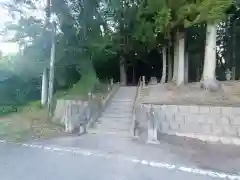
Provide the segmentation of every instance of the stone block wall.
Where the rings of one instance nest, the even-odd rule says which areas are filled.
[[[61,125],[65,127],[65,131],[71,133],[76,129],[78,129],[80,125],[85,124],[86,124],[86,128],[88,129],[93,126],[93,125],[100,116],[103,110],[108,102],[113,96],[117,91],[119,87],[118,83],[117,85],[111,86],[111,90],[105,98],[101,98],[99,101],[99,99],[92,96],[91,97],[88,101],[74,100],[58,99],[56,103],[56,106],[54,111],[54,115],[52,119],[52,121]]]
[[[92,100],[87,102],[88,101],[72,100],[58,100],[56,106],[54,113],[54,117],[52,119],[54,122],[64,126],[66,132],[71,133],[76,129],[82,124],[86,124],[92,123],[89,121],[95,121],[98,117],[101,111],[102,106],[101,108],[100,102]]]
[[[233,144],[240,145],[240,107],[213,106],[193,105],[157,105],[145,104],[140,107],[144,109],[143,113],[144,112],[150,112],[152,116],[146,116],[146,120],[155,118],[154,122],[160,132],[173,135],[184,136],[192,138],[196,138],[201,140],[215,142],[220,142],[226,144]]]

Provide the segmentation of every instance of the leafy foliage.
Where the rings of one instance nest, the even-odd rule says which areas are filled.
[[[123,56],[126,60],[126,67],[135,67],[139,60],[144,61],[151,50],[155,49],[172,41],[172,36],[177,30],[187,33],[187,51],[194,53],[204,52],[205,26],[205,22],[218,22],[223,21],[227,11],[235,3],[231,0],[124,0],[52,0],[51,12],[57,23],[56,46],[56,89],[71,87],[80,79],[80,84],[86,84],[88,80],[96,82],[96,74],[103,79],[112,76],[117,77],[118,70],[119,58]],[[14,37],[8,40],[16,42],[20,45],[21,50],[16,56],[12,57],[11,64],[8,69],[11,75],[22,80],[25,79],[24,83],[31,83],[34,79],[38,82],[35,89],[38,93],[38,98],[40,93],[40,79],[43,69],[49,65],[51,41],[49,28],[44,19],[44,15],[37,17],[28,12],[40,11],[43,15],[45,8],[39,6],[40,0],[11,0],[6,6],[11,14],[18,22],[8,23],[4,32],[15,32]],[[4,73],[4,67],[0,71]],[[109,71],[105,68],[110,66]],[[222,38],[221,41],[228,41]]]
[[[198,2],[197,3],[199,16],[200,16],[199,20],[201,21],[210,22],[218,22],[223,19],[226,15],[225,13],[228,8],[233,4],[233,0],[216,0],[218,1],[210,0],[203,0]]]

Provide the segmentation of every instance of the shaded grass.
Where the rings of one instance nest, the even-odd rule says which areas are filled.
[[[76,99],[83,100],[87,100],[88,98],[88,94],[89,92],[93,93],[97,96],[100,96],[106,94],[108,91],[108,84],[106,83],[99,82],[99,80],[93,75],[85,75],[87,76],[83,76],[77,83],[73,85],[73,87],[67,90],[63,90],[59,91],[55,94],[55,99],[59,99],[76,100]]]
[[[0,117],[3,116],[10,115],[8,114],[20,112],[24,109],[32,107],[30,108],[34,109],[38,109],[41,108],[41,104],[40,100],[36,101],[32,101],[27,103],[28,104],[22,105],[20,104],[16,105],[18,104],[8,105],[0,105]]]
[[[0,119],[0,139],[4,139],[12,141],[21,141],[33,139],[51,138],[52,137],[66,135],[64,132],[62,127],[48,120],[47,109],[41,107],[41,101],[33,101],[24,106],[12,106],[0,107],[0,116],[3,115]],[[58,91],[54,96],[54,103],[53,107],[55,107],[57,99],[65,99],[72,100],[70,99],[88,100],[88,92],[91,92],[95,94],[96,100],[100,99],[108,94],[108,84],[99,82],[95,75],[90,74],[82,77],[80,81],[73,86],[72,88],[64,91]]]
[[[19,106],[9,105],[4,105],[0,106],[0,116],[4,116],[10,113],[17,112],[18,112],[18,110]]]
[[[17,113],[10,114],[9,116],[2,117],[0,120],[0,139],[3,139],[13,141],[21,141],[33,139],[37,139],[48,138],[62,135],[64,134],[63,129],[64,128],[60,126],[49,121],[47,117],[47,113],[46,109],[41,109],[43,108],[38,107],[38,102],[31,102],[37,106],[31,105],[30,107],[30,105],[23,107],[22,108],[21,112]]]

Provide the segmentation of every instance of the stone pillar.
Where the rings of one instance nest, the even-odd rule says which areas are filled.
[[[112,79],[111,77],[110,82],[111,88],[113,85],[113,77]]]
[[[65,132],[68,133],[72,133],[73,129],[74,129],[71,119],[72,113],[71,102],[70,100],[66,100],[66,103],[64,111],[64,116],[65,128]]]
[[[157,120],[155,117],[154,111],[153,111],[152,107],[149,107],[147,115],[148,116],[147,120],[148,118],[148,138],[147,143],[150,144],[160,144],[159,140],[158,142],[157,131],[158,131]]]
[[[143,87],[147,86],[146,85],[145,80],[145,76],[142,76]]]
[[[44,71],[42,77],[42,83],[41,98],[41,105],[44,106],[47,104],[48,96],[48,73],[47,68],[44,68]]]
[[[179,49],[178,60],[178,67],[176,81],[177,86],[184,84],[184,69],[185,65],[184,67],[185,59],[185,40],[184,33],[179,33],[179,40],[178,38],[179,43],[179,47],[178,51]]]
[[[84,116],[84,120],[85,122],[81,124],[80,123],[79,130],[78,134],[81,135],[87,133],[87,121],[86,116]]]
[[[232,73],[228,68],[225,72],[225,77],[227,81],[231,80],[232,78]]]
[[[200,81],[201,80],[200,69],[201,68],[197,68],[196,79],[196,81]]]
[[[121,57],[120,62],[120,82],[122,86],[126,86],[127,82],[127,77],[125,63],[126,63],[124,57]]]

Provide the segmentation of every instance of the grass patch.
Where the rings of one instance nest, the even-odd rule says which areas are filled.
[[[0,106],[0,116],[5,115],[0,118],[0,139],[4,139],[14,141],[21,141],[33,139],[37,139],[48,138],[65,135],[63,127],[60,126],[48,120],[47,113],[47,109],[42,107],[40,101],[33,101],[24,106]],[[73,86],[72,88],[65,91],[58,91],[54,96],[54,105],[57,99],[73,99],[88,100],[88,92],[91,92],[95,94],[97,100],[103,96],[104,97],[109,93],[108,84],[99,82],[95,75],[87,75],[82,77],[80,81]]]
[[[63,127],[60,126],[49,121],[47,117],[47,110],[43,108],[41,108],[40,103],[41,102],[35,101],[30,103],[27,106],[21,107],[21,111],[17,113],[13,113],[7,116],[2,117],[0,120],[0,139],[4,139],[12,141],[21,141],[33,139],[38,139],[54,137],[59,136],[64,134]]]
[[[17,112],[18,112],[18,108],[20,108],[18,106],[10,105],[3,105],[1,106],[0,107],[0,116],[4,116],[10,113]]]
[[[106,83],[99,82],[95,75],[85,75],[87,76],[83,76],[76,84],[75,83],[71,89],[58,91],[55,95],[55,99],[66,99],[70,100],[72,99],[87,100],[88,98],[88,93],[91,92],[95,94],[97,96],[106,94],[108,91],[108,84]]]
[[[25,106],[18,107],[15,113],[8,114],[7,116],[2,116],[0,119],[0,139],[4,139],[12,141],[23,141],[33,139],[39,139],[48,138],[66,135],[63,127],[48,120],[47,112],[47,108],[42,108],[40,102],[41,101],[34,101],[29,103]],[[96,95],[96,98],[108,94],[108,89],[107,84],[96,83],[98,84],[95,84],[93,93]],[[88,96],[83,96],[81,93],[86,93],[89,92],[85,90],[80,92],[80,95],[76,89],[81,89],[83,85],[76,85],[73,90],[70,90],[68,95],[63,98],[68,98],[70,97],[74,99],[85,97],[85,98]]]

